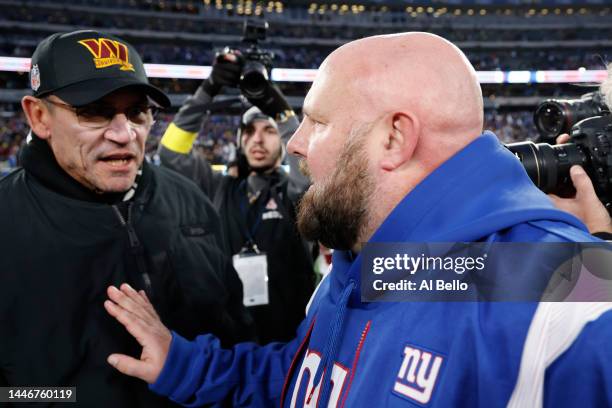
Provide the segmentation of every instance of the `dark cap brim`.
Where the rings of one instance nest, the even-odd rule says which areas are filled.
[[[123,88],[132,87],[136,90],[140,90],[163,108],[168,108],[171,104],[167,95],[155,86],[137,81],[131,78],[107,78],[103,79],[94,79],[80,82],[47,93],[56,95],[64,101],[74,106],[82,106],[96,101],[111,93]]]

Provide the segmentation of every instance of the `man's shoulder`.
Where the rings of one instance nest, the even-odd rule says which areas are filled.
[[[591,235],[584,229],[579,228],[574,225],[558,220],[549,220],[543,219],[541,220],[533,220],[518,224],[500,233],[502,237],[501,241],[516,242],[600,242],[601,240]]]
[[[591,235],[586,229],[586,227],[583,229],[579,228],[574,225],[559,221],[545,220],[530,222],[529,224],[547,236],[553,241],[558,240],[561,242],[597,242],[601,241],[600,239]]]
[[[15,194],[19,188],[23,187],[25,180],[25,170],[22,168],[18,168],[4,177],[0,179],[0,195],[6,195]]]
[[[206,198],[206,196],[193,181],[177,172],[162,166],[150,166],[156,182],[157,188],[162,188],[165,194],[173,193],[181,197],[185,196],[202,197]]]

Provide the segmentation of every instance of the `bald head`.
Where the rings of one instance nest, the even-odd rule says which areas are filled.
[[[303,213],[303,219],[311,224],[310,231],[320,231],[323,225],[337,224],[340,232],[344,221],[359,224],[357,229],[360,242],[365,241],[400,200],[441,164],[480,135],[483,127],[483,100],[475,71],[463,53],[449,41],[432,34],[416,32],[371,37],[351,42],[332,52],[322,64],[304,102],[304,120],[288,144],[288,152],[306,158],[313,184],[306,196],[311,204]],[[366,204],[358,205],[349,199],[356,190],[369,192],[358,200]],[[347,208],[362,208],[361,214],[344,213]],[[323,197],[338,198],[337,203],[325,203]],[[334,214],[334,220],[323,219],[325,214]],[[351,164],[354,177],[346,179]]]
[[[437,35],[419,32],[370,37],[348,43],[332,53],[321,68],[335,71],[337,75],[342,75],[359,88],[365,101],[371,102],[377,113],[405,108],[410,109],[423,118],[422,128],[438,132],[451,130],[454,134],[465,132],[476,136],[482,131],[483,121],[483,106],[481,90],[474,70],[465,55],[453,44]]]

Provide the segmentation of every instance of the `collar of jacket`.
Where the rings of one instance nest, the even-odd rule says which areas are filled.
[[[63,170],[56,160],[54,155],[47,142],[39,138],[33,133],[31,133],[31,140],[21,149],[20,156],[20,163],[29,175],[33,176],[38,181],[45,187],[62,195],[78,200],[97,203],[114,204],[122,202],[125,193],[110,193],[98,194],[82,185]],[[145,159],[142,166],[142,171],[135,194],[133,199],[136,200],[144,195],[146,189],[150,183],[151,175],[151,171]]]

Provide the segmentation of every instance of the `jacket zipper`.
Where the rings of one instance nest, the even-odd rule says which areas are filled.
[[[129,239],[130,251],[136,260],[137,267],[143,282],[147,296],[151,299],[153,299],[153,294],[151,280],[147,270],[144,258],[144,250],[131,223],[131,216],[133,205],[130,201],[127,208],[127,220],[126,220],[117,206],[112,204],[112,206],[122,226],[126,227]]]

